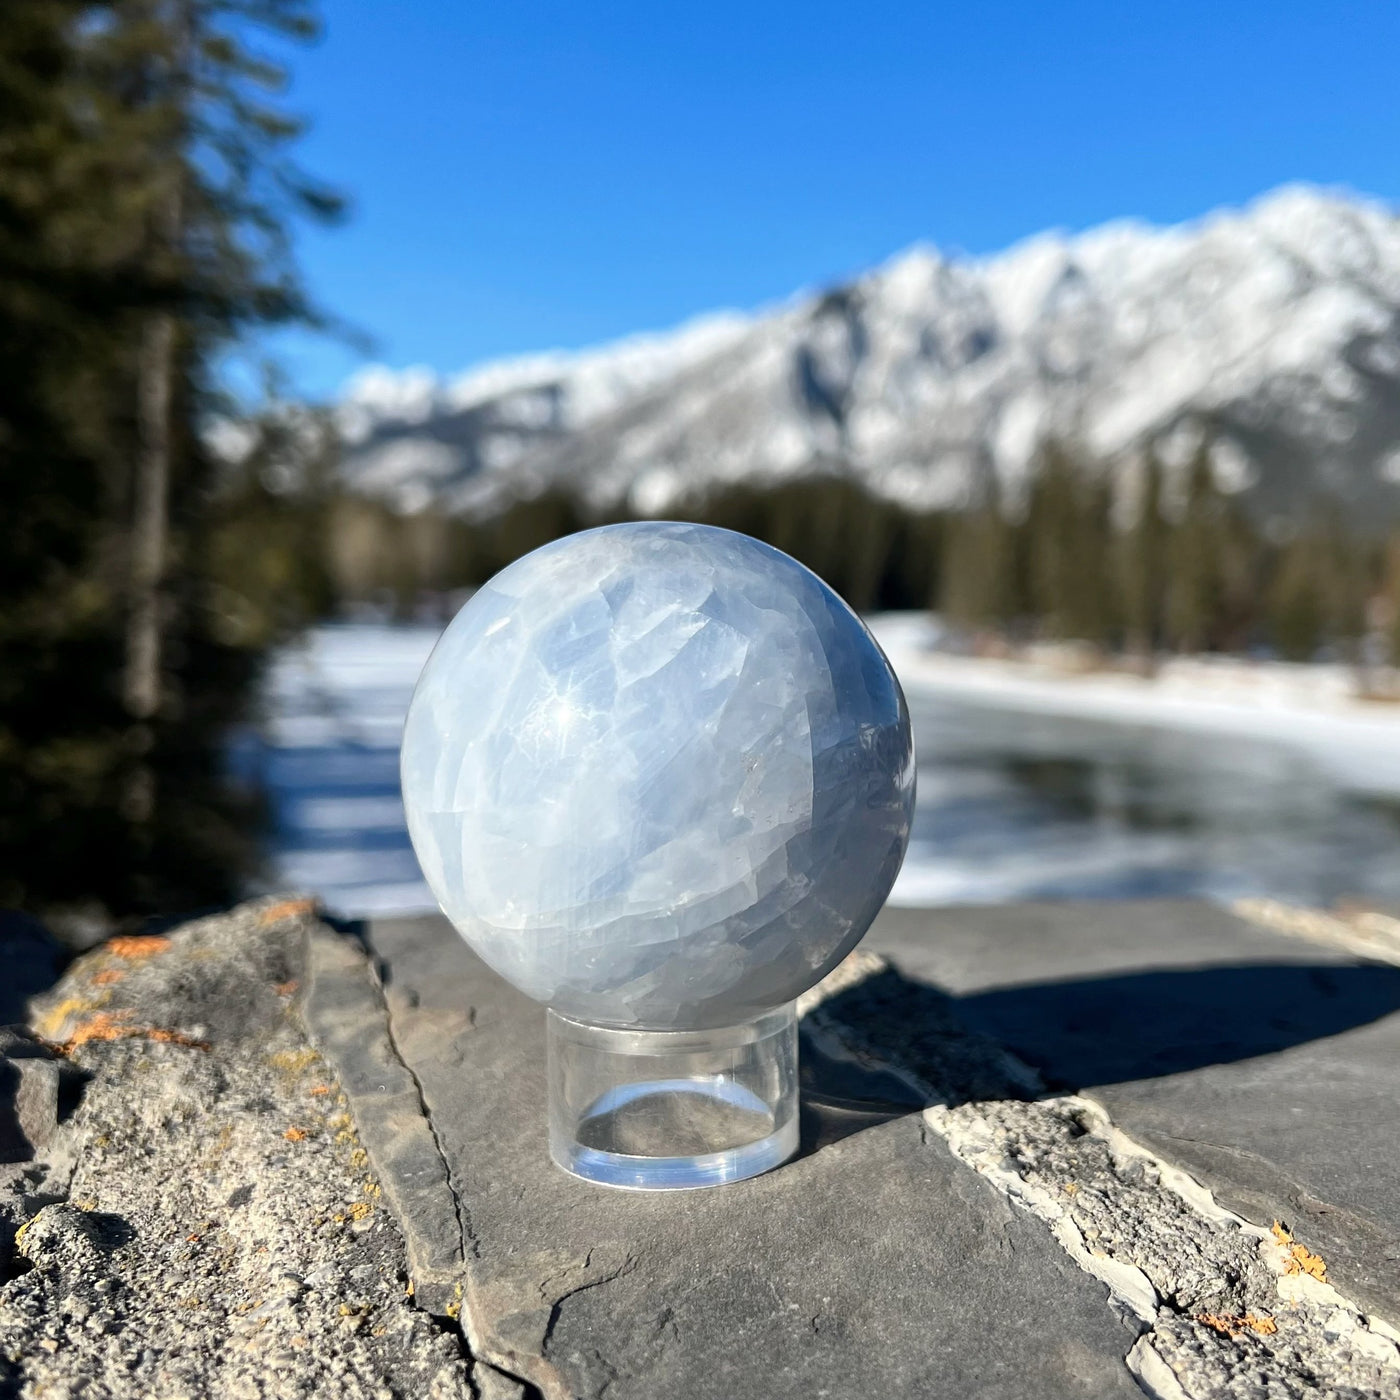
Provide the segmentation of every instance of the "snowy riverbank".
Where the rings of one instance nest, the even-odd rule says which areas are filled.
[[[887,613],[868,620],[910,697],[940,696],[982,706],[1213,735],[1233,735],[1290,746],[1320,765],[1340,786],[1355,793],[1400,796],[1400,703],[1358,700],[1353,670],[1340,664],[1298,664],[1219,657],[1169,658],[1150,679],[1119,671],[1077,671],[1047,662],[963,656],[932,649],[938,634],[936,622],[919,613]]]
[[[1064,675],[1048,667],[931,653],[925,618],[902,613],[872,620],[909,694],[919,754],[919,803],[910,853],[891,900],[906,905],[1001,902],[1016,899],[1184,894],[1219,899],[1266,896],[1319,905],[1352,892],[1400,902],[1400,804],[1387,794],[1400,794],[1400,706],[1366,706],[1346,698],[1346,673],[1330,668],[1240,668],[1237,663],[1173,662],[1152,682],[1116,674]],[[234,753],[234,767],[264,790],[272,811],[268,885],[317,893],[336,912],[354,916],[433,909],[408,839],[398,785],[398,743],[413,686],[438,634],[435,627],[356,623],[318,627],[276,657],[266,682],[264,723]]]

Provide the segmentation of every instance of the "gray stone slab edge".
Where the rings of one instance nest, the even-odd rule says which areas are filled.
[[[395,1046],[383,988],[366,953],[353,941],[319,924],[309,931],[306,962],[308,987],[301,1011],[310,1039],[336,1073],[375,1175],[403,1234],[416,1303],[427,1312],[449,1319],[462,1331],[472,1358],[471,1383],[479,1400],[525,1400],[530,1392],[519,1379],[482,1358],[474,1341],[464,1302],[466,1221],[416,1079]]]
[[[1204,1184],[1116,1128],[1104,1106],[1084,1095],[1046,1096],[1034,1070],[1001,1047],[983,1047],[1010,1084],[1033,1091],[1033,1100],[948,1103],[919,1066],[873,1049],[858,1028],[831,1017],[824,1004],[834,992],[882,971],[885,960],[862,950],[803,1000],[807,1033],[826,1053],[878,1061],[927,1096],[923,1120],[963,1162],[993,1184],[1012,1204],[1040,1218],[1076,1265],[1106,1285],[1115,1309],[1140,1332],[1124,1361],[1144,1392],[1155,1400],[1212,1400],[1234,1392],[1221,1384],[1220,1366],[1203,1339],[1226,1325],[1239,1327],[1241,1371],[1280,1394],[1400,1396],[1400,1330],[1300,1268],[1289,1243],[1221,1205]],[[1077,1197],[1090,1191],[1098,1203],[1087,1231]],[[1210,1307],[1213,1272],[1236,1280]],[[1288,1314],[1286,1330],[1274,1319]]]
[[[463,1283],[463,1232],[448,1170],[428,1120],[417,1081],[395,1051],[381,989],[366,955],[348,939],[318,925],[308,933],[308,985],[302,1012],[312,1043],[335,1070],[379,1184],[404,1234],[415,1301],[428,1312],[456,1319],[460,1312]]]
[[[1378,912],[1364,910],[1345,918],[1325,911],[1287,904],[1277,900],[1252,898],[1235,900],[1230,907],[1238,917],[1269,931],[1339,949],[1360,958],[1400,966],[1400,919]]]
[[[971,1114],[958,1119],[936,1106],[924,1112],[925,1121],[942,1136],[956,1155],[993,1183],[1013,1202],[1044,1220],[1061,1246],[1080,1267],[1104,1283],[1120,1308],[1139,1317],[1145,1329],[1125,1360],[1144,1391],[1156,1400],[1190,1400],[1215,1393],[1208,1377],[1191,1375],[1192,1357],[1182,1357],[1179,1336],[1157,1337],[1158,1327],[1169,1320],[1170,1308],[1143,1270],[1090,1245],[1055,1195],[1039,1183],[1028,1183],[1004,1158]],[[1047,1101],[1035,1107],[1072,1115],[1086,1134],[1102,1143],[1115,1164],[1138,1163],[1150,1169],[1164,1189],[1222,1232],[1235,1233],[1252,1244],[1262,1263],[1275,1277],[1275,1298],[1279,1308],[1295,1308],[1303,1302],[1328,1316],[1325,1326],[1346,1337],[1352,1349],[1380,1363],[1380,1375],[1390,1382],[1377,1392],[1400,1394],[1400,1331],[1324,1282],[1301,1272],[1289,1273],[1290,1251],[1269,1232],[1220,1205],[1209,1190],[1187,1173],[1154,1154],[1114,1126],[1104,1108],[1089,1097],[1075,1095]],[[1182,1364],[1186,1380],[1164,1359],[1167,1355]],[[1314,1362],[1305,1345],[1298,1348],[1298,1361]]]

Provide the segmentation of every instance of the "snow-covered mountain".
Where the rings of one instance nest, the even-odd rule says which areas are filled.
[[[1302,510],[1322,492],[1340,497],[1360,514],[1400,514],[1400,220],[1388,206],[1342,193],[1290,185],[1246,207],[1166,229],[1125,220],[1076,236],[1044,233],[992,258],[954,258],[920,245],[847,285],[750,316],[727,314],[590,351],[502,361],[444,382],[423,371],[368,371],[353,382],[341,407],[346,483],[407,512],[434,503],[455,513],[487,517],[512,500],[563,484],[590,506],[661,515],[688,497],[732,480],[760,483],[817,471],[847,472],[886,496],[920,507],[955,507],[976,497],[992,473],[1012,500],[1033,470],[1038,445],[1052,437],[1073,444],[1086,460],[1128,475],[1151,446],[1168,466],[1182,469],[1205,439],[1219,485],[1249,495],[1266,515]]]

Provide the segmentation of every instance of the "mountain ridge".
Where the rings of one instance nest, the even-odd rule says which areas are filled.
[[[1047,441],[1072,443],[1083,460],[1130,487],[1150,451],[1176,477],[1205,449],[1220,489],[1243,496],[1264,516],[1296,515],[1327,494],[1357,516],[1400,515],[1400,218],[1382,202],[1339,191],[1290,184],[1247,205],[1164,228],[1125,218],[1079,234],[1039,233],[998,254],[957,258],[920,243],[836,289],[799,294],[758,313],[725,312],[596,348],[495,361],[452,378],[375,369],[356,377],[339,407],[346,487],[407,514],[430,506],[471,519],[489,519],[516,501],[552,489],[575,495],[586,513],[664,514],[725,485],[777,483],[810,474],[840,474],[915,510],[957,509],[996,491],[1010,504],[1022,497]]]

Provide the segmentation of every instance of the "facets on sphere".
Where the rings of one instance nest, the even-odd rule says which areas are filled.
[[[431,888],[459,932],[487,962],[526,993],[568,1016],[607,1025],[660,1029],[729,1025],[793,998],[820,978],[863,934],[891,889],[907,844],[915,789],[908,710],[885,658],[854,614],[817,578],[786,555],[739,534],[694,524],[644,523],[606,527],[559,540],[515,562],[472,597],[446,631],[422,674],[407,720],[402,753],[403,790],[413,842]]]

